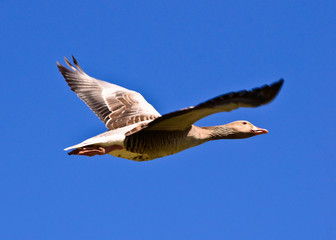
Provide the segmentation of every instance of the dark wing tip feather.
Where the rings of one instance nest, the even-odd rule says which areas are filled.
[[[70,69],[67,68],[62,65],[58,62],[56,62],[59,70],[62,74],[68,83],[68,79],[69,80],[66,75],[69,74],[73,74],[80,73],[86,75],[87,75],[82,69],[79,65],[77,61],[73,55],[72,57],[74,64],[74,66],[65,56],[64,59],[66,63]]]
[[[276,96],[280,90],[283,84],[284,80],[280,78],[280,80],[269,85],[264,85],[260,87],[253,89],[249,91],[245,90],[235,92],[231,92],[214,98],[202,103],[197,106],[197,108],[208,107],[215,107],[219,105],[227,104],[232,103],[241,104],[241,106],[253,107],[257,107],[268,103],[272,101]]]
[[[76,64],[78,64],[78,63],[74,56],[72,55],[73,62]]]
[[[72,55],[72,57],[74,64],[78,70],[82,73],[84,73],[84,72],[80,66],[79,65],[75,57]]]
[[[255,94],[256,98],[260,101],[258,105],[262,105],[266,104],[270,102],[276,97],[280,90],[284,82],[284,79],[280,79],[280,80],[269,85],[265,85],[259,88],[252,89],[251,93]]]

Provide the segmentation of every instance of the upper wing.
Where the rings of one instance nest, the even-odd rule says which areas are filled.
[[[114,84],[92,78],[85,73],[78,64],[74,56],[73,59],[76,69],[65,57],[65,61],[71,70],[63,66],[57,62],[58,69],[62,74],[72,91],[76,93],[80,99],[82,99],[95,114],[105,123],[106,127],[110,130],[140,122],[155,119],[161,115],[154,109],[154,107],[145,100],[142,95],[137,92],[129,90]]]
[[[187,108],[166,114],[148,123],[131,130],[128,134],[129,135],[138,131],[157,130],[184,130],[188,128],[197,121],[209,115],[220,112],[228,112],[241,107],[257,107],[268,103],[273,100],[278,93],[284,81],[283,79],[282,79],[270,85],[265,85],[259,88],[255,88],[249,91],[244,90],[237,92],[233,92],[216,97],[200,104],[199,105]]]

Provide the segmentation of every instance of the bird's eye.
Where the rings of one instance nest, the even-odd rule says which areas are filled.
[[[243,122],[244,125],[248,124],[246,123],[248,122]]]

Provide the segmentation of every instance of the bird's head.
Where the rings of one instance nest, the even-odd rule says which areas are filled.
[[[210,130],[210,135],[209,139],[215,140],[216,139],[240,139],[252,137],[254,136],[268,133],[268,130],[257,127],[245,120],[241,120],[233,122],[227,124],[218,126],[210,127],[204,127],[202,128]]]
[[[249,122],[245,120],[241,120],[233,122],[232,122],[223,126],[229,129],[228,139],[229,138],[235,138],[237,139],[246,138],[262,134],[264,134],[268,133],[268,130],[260,128],[255,126]]]

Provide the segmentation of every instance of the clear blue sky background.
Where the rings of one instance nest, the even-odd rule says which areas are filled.
[[[1,93],[0,239],[256,239],[261,240],[336,239],[335,120],[336,56],[336,1],[319,1],[174,1],[13,1],[5,0],[0,3]],[[233,112],[214,115],[200,121],[199,126],[217,125],[240,119],[248,120],[258,126],[269,129],[269,134],[243,140],[226,140],[211,142],[168,157],[142,163],[106,156],[92,157],[68,156],[62,149],[104,131],[104,125],[69,89],[56,67],[56,61],[64,63],[63,56],[71,57],[72,53],[89,75],[138,91],[162,114],[193,105],[223,93],[235,90],[248,89],[285,78],[286,82],[278,97],[271,104],[255,109],[241,109]]]

